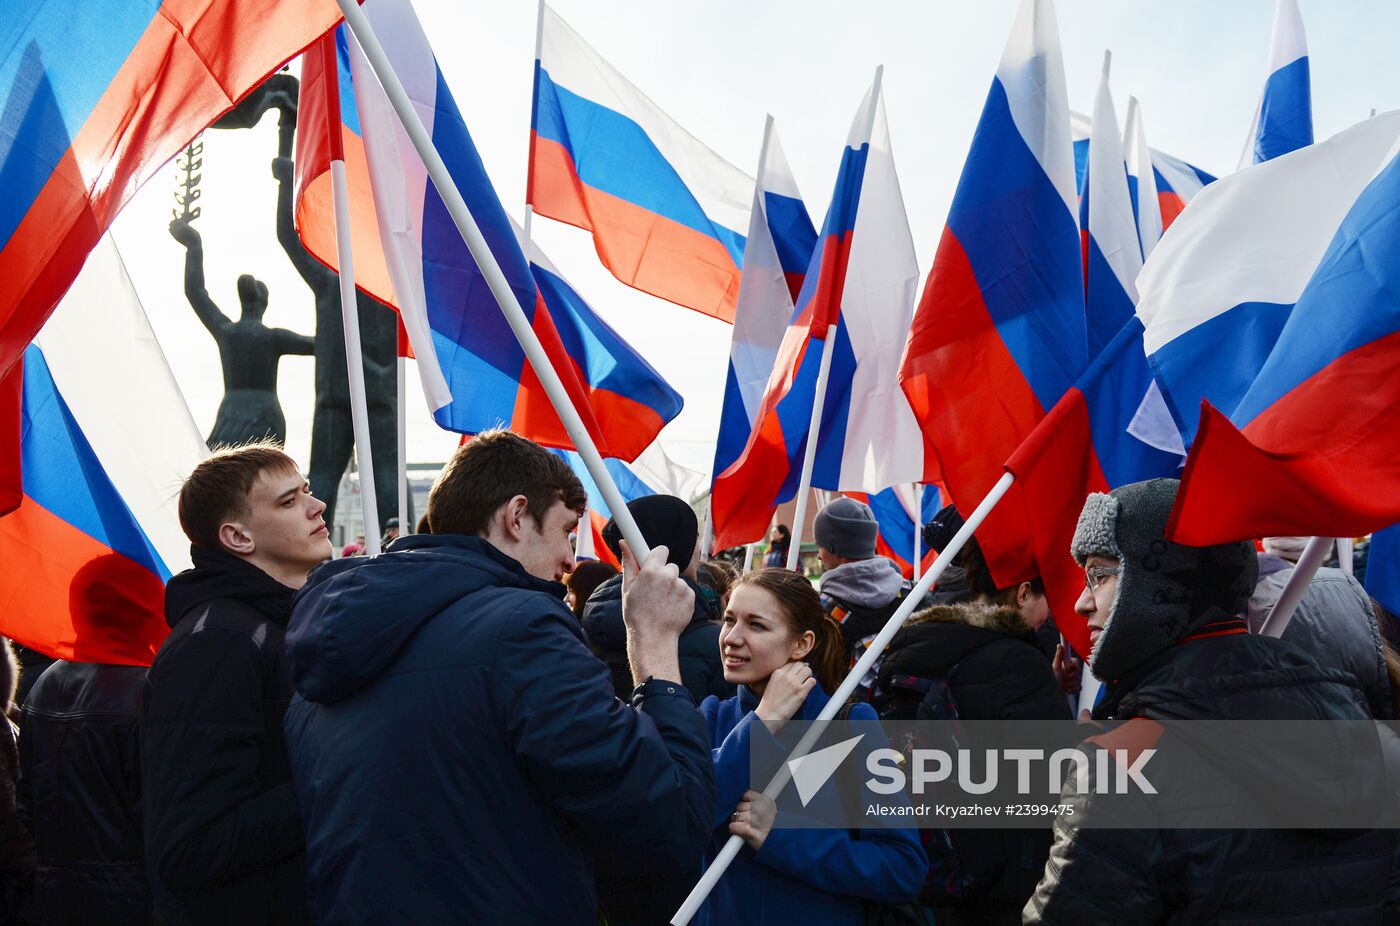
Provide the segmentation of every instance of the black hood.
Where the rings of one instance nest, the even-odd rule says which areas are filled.
[[[192,545],[191,556],[193,567],[172,577],[167,584],[165,595],[165,612],[167,622],[172,628],[194,608],[214,600],[227,599],[242,601],[276,624],[286,626],[290,616],[295,590],[282,584],[254,565],[222,550],[214,550]]]

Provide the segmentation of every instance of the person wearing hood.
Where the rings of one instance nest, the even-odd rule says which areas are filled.
[[[1393,704],[1384,641],[1372,602],[1357,578],[1338,568],[1319,567],[1281,636],[1312,655],[1323,665],[1343,669],[1354,676],[1365,695],[1373,717],[1379,720],[1395,719],[1397,706]],[[1264,551],[1259,557],[1259,579],[1248,603],[1248,620],[1251,633],[1260,632],[1293,573],[1295,564],[1310,537],[1271,537],[1263,539]]]
[[[1115,726],[1078,747],[1086,754],[1088,776],[1077,784],[1071,775],[1060,801],[1070,809],[1056,817],[1050,861],[1023,914],[1026,923],[1122,923],[1273,922],[1305,915],[1310,922],[1391,923],[1400,910],[1385,896],[1397,843],[1394,830],[1245,829],[1304,807],[1340,814],[1360,810],[1379,816],[1387,801],[1374,730],[1307,756],[1272,754],[1265,748],[1208,741],[1205,725],[1190,727],[1179,721],[1361,721],[1337,728],[1370,730],[1367,702],[1354,677],[1325,666],[1288,641],[1250,634],[1243,615],[1257,578],[1258,560],[1249,541],[1188,548],[1165,538],[1179,483],[1173,479],[1155,479],[1088,496],[1073,537],[1071,553],[1086,572],[1086,587],[1075,606],[1091,628],[1090,670],[1105,682],[1106,693],[1093,717]],[[1209,828],[1116,828],[1134,798],[1116,799],[1098,770],[1152,748],[1151,786],[1171,799],[1170,820],[1210,820]]]
[[[332,556],[321,503],[313,496],[296,463],[274,443],[262,442],[218,451],[197,466],[181,488],[178,507],[181,526],[191,542],[192,568],[173,577],[166,586],[166,619],[172,628],[147,674],[140,725],[147,869],[152,881],[157,922],[176,924],[308,924],[304,892],[303,837],[283,732],[283,716],[291,695],[284,650],[284,635],[296,590],[304,585],[311,569]]]
[[[625,544],[623,605],[635,688],[628,704],[615,698],[607,669],[587,649],[579,622],[565,606],[562,579],[574,566],[572,535],[588,501],[583,487],[562,457],[508,431],[490,431],[459,447],[428,495],[429,534],[402,537],[381,556],[337,561],[319,569],[299,595],[287,637],[289,666],[296,693],[284,723],[307,840],[308,897],[313,917],[320,923],[594,923],[597,912],[593,856],[605,852],[626,854],[639,875],[685,869],[700,856],[713,807],[714,783],[704,725],[680,679],[676,640],[693,616],[692,594],[658,546],[639,565]]]
[[[876,552],[879,525],[870,506],[842,495],[823,506],[814,519],[814,535],[823,572],[820,578],[820,591],[824,610],[839,624],[850,666],[857,661],[899,606],[912,587],[894,563]],[[861,683],[867,692],[874,679],[873,674]]]
[[[699,551],[697,518],[691,506],[676,496],[652,494],[627,503],[648,545],[668,548],[668,562],[680,570],[680,578],[694,594],[694,611],[677,644],[681,680],[697,704],[712,694],[725,699],[734,693],[734,686],[724,680],[719,649],[719,616],[698,584]],[[590,595],[582,611],[583,629],[591,650],[611,669],[616,697],[629,700],[633,686],[628,665],[626,627],[623,619],[622,576],[618,574],[604,581]],[[620,555],[621,532],[614,520],[609,520],[602,533],[605,544],[616,555]]]

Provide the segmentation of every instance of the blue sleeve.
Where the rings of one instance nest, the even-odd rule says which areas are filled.
[[[658,693],[642,696],[634,708],[615,698],[608,669],[588,651],[571,616],[562,607],[542,609],[536,596],[532,597],[501,624],[492,690],[499,695],[487,709],[498,713],[515,760],[551,806],[570,821],[583,840],[596,847],[624,845],[639,855],[654,853],[687,863],[701,854],[714,808],[714,780],[704,722],[678,680],[652,689]]]
[[[781,811],[779,820],[755,855],[755,862],[782,872],[829,893],[859,897],[882,903],[900,903],[916,899],[928,871],[928,858],[914,829],[877,827],[860,829],[853,840],[849,830],[831,827],[803,826],[804,821],[796,814]],[[860,767],[865,768],[865,758],[886,739],[873,709],[862,703],[851,711],[851,720],[871,727],[862,744]],[[889,797],[872,793],[862,785],[860,799],[862,806],[908,801],[901,794]],[[848,815],[857,813],[857,808],[847,808]],[[834,779],[827,787],[835,787]]]
[[[711,749],[711,759],[715,772],[717,795],[711,830],[727,826],[728,819],[748,789],[760,790],[768,785],[768,778],[755,782],[752,772],[752,760],[755,750],[760,758],[775,771],[785,752],[783,746],[768,730],[765,724],[751,711],[745,714],[736,725],[720,739],[718,731],[719,712],[725,703],[715,698],[707,698],[700,708],[710,726],[711,742],[719,740],[718,745]]]

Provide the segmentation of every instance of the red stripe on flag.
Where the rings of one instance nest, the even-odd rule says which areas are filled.
[[[1167,230],[1171,224],[1184,209],[1186,204],[1182,197],[1174,192],[1159,192],[1158,196],[1163,232]]]
[[[925,472],[921,481],[942,483],[959,511],[970,514],[1004,474],[1003,465],[1035,428],[1045,413],[992,321],[964,249],[950,230],[945,229],[912,328],[900,374],[900,382],[921,425],[925,451]],[[976,535],[996,581],[1001,588],[1034,577],[1034,567],[1026,549],[1026,506],[1016,485],[986,519]]]
[[[0,573],[0,632],[21,644],[60,659],[124,665],[149,665],[169,630],[163,615],[164,582],[149,570],[120,555],[26,497],[16,510],[0,519],[0,560],[6,565]]]
[[[1344,356],[1279,400],[1242,432],[1222,413],[1203,400],[1197,437],[1189,454],[1167,533],[1170,539],[1189,545],[1206,545],[1262,536],[1295,535],[1360,536],[1400,521],[1400,432],[1394,425],[1400,407],[1400,368],[1393,361],[1400,344],[1399,332]]]
[[[22,359],[11,368],[10,373],[0,376],[0,448],[13,448],[8,450],[0,450],[0,518],[20,504],[23,492],[21,458],[19,451],[23,416],[23,363]]]
[[[338,7],[330,0],[223,0],[166,0],[132,50],[0,254],[0,278],[7,282],[0,300],[0,372],[7,371],[40,328],[76,276],[98,239],[139,186],[193,137],[339,20]]]
[[[631,462],[650,445],[665,423],[653,409],[608,390],[589,387],[585,373],[565,348],[542,297],[537,297],[532,326],[587,430],[602,454]],[[510,427],[512,431],[550,447],[575,449],[533,367],[527,360],[523,365]]]
[[[601,261],[617,279],[629,286],[733,324],[741,272],[726,248],[716,239],[612,195],[588,186],[580,180],[570,153],[555,140],[534,137],[535,156],[530,181],[530,202],[536,213],[593,232],[595,247]]]
[[[601,562],[608,563],[621,571],[622,565],[619,559],[606,544],[603,537],[603,532],[608,520],[600,512],[590,509],[588,511],[590,529],[593,536],[593,549],[595,558]]]
[[[326,132],[310,130],[326,123],[325,63],[319,54],[308,54],[303,58],[301,92],[298,106],[300,123],[308,129],[297,133],[295,167],[295,221],[297,233],[308,252],[332,271],[338,266],[330,172],[332,144]],[[345,162],[356,288],[397,309],[397,302],[381,242],[363,139],[342,125],[341,137],[337,140]],[[338,112],[339,100],[335,94],[335,105]]]
[[[1073,608],[1084,587],[1084,573],[1070,554],[1071,541],[1085,500],[1091,492],[1109,492],[1108,482],[1093,447],[1089,414],[1084,395],[1078,387],[1072,387],[1005,465],[1017,478],[1030,542],[1029,547],[1046,588],[1047,596],[1055,623],[1077,653],[1086,658],[1091,650],[1087,623]]]

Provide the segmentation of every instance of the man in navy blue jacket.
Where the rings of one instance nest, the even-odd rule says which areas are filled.
[[[296,602],[287,640],[295,698],[286,716],[286,732],[306,838],[308,893],[313,918],[322,923],[445,923],[449,922],[594,923],[596,906],[590,857],[600,852],[627,852],[643,871],[689,866],[702,851],[715,796],[707,732],[678,674],[677,639],[692,615],[692,595],[660,546],[640,565],[627,554],[624,607],[635,690],[630,707],[614,697],[608,671],[587,649],[558,580],[573,567],[571,534],[587,502],[583,488],[561,458],[507,431],[482,434],[458,450],[429,494],[429,534],[400,537],[382,557],[336,561],[315,573]]]

